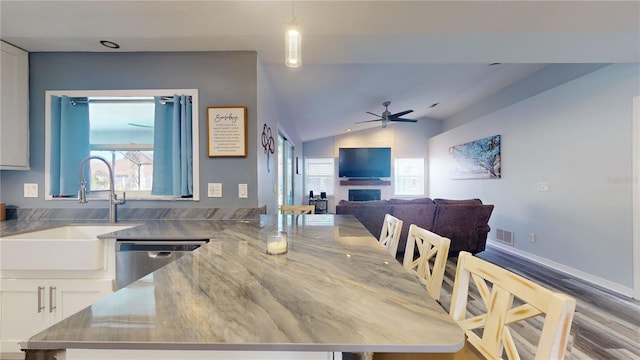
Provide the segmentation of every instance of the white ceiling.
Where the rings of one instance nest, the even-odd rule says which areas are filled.
[[[445,119],[503,88],[530,75],[550,63],[587,63],[640,62],[640,1],[261,1],[125,1],[103,0],[68,1],[12,1],[0,0],[0,39],[29,51],[193,51],[256,50],[284,107],[283,113],[289,115],[303,141],[344,133],[346,128],[362,129],[379,123],[354,125],[354,122],[373,119],[366,111],[379,114],[384,110],[381,103],[386,100],[392,101],[389,110],[393,113],[408,109],[415,111],[406,118]],[[303,67],[290,70],[283,65],[285,23],[291,20],[293,10],[303,33]],[[105,38],[121,45],[120,50],[108,50],[97,42]]]

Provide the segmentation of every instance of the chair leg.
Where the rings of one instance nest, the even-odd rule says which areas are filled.
[[[580,325],[575,316],[572,324],[564,358],[565,360],[569,360],[575,358],[578,351],[575,345],[577,339],[578,341]],[[577,311],[575,315],[578,315]]]

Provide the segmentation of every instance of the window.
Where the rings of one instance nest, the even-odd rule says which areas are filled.
[[[318,195],[322,192],[326,192],[327,195],[334,195],[334,158],[307,158],[305,161],[305,192],[314,191],[314,195]]]
[[[89,97],[89,111],[90,133],[89,137],[90,155],[103,157],[111,164],[114,174],[114,186],[117,191],[126,191],[131,198],[134,192],[150,193],[153,176],[153,153],[154,101],[153,97],[107,98],[95,98]],[[107,166],[99,161],[89,163],[92,190],[109,190]]]
[[[424,158],[395,158],[395,195],[424,195]]]
[[[126,192],[126,200],[199,200],[199,159],[198,110],[198,89],[193,89],[144,90],[71,90],[65,91],[49,90],[45,92],[45,148],[50,149],[45,156],[45,191],[47,200],[75,199],[77,193],[78,171],[81,162],[88,156],[98,156],[104,158],[113,169],[114,185],[117,192]],[[107,165],[99,161],[88,161],[83,168],[91,186],[90,198],[105,198],[109,186]],[[177,106],[183,106],[180,111],[172,111]],[[158,103],[168,107],[155,108]],[[154,171],[154,158],[157,163]],[[63,126],[61,118],[65,118]]]

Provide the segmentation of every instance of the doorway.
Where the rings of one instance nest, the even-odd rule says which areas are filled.
[[[278,209],[282,205],[294,205],[294,147],[280,131],[278,137],[278,167],[277,165],[278,173]]]

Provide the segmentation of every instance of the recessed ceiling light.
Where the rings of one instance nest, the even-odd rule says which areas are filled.
[[[434,103],[428,108],[433,108],[439,105],[439,103]]]
[[[487,66],[496,66],[502,64],[497,62],[496,63],[492,63]]]
[[[100,44],[108,48],[115,49],[119,49],[120,47],[120,45],[114,42],[106,40],[100,40]]]
[[[349,132],[353,131],[352,130],[352,128],[348,128],[344,131]]]

